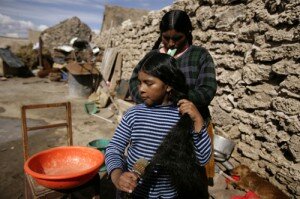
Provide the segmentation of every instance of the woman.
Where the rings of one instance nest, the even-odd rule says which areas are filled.
[[[189,87],[188,94],[189,99],[196,105],[199,110],[203,111],[203,116],[209,118],[210,114],[209,113],[208,107],[216,92],[217,86],[215,72],[215,66],[212,57],[206,49],[202,47],[193,45],[192,42],[192,32],[193,28],[189,17],[186,12],[179,10],[173,10],[166,13],[163,17],[160,23],[160,35],[153,48],[153,50],[161,53],[168,53],[168,51],[176,49],[174,56],[178,63],[178,66],[185,76],[187,83]],[[134,68],[130,83],[130,93],[133,99],[137,103],[141,103],[143,102],[138,91],[138,73],[141,67],[140,63]],[[162,48],[158,48],[162,42]]]

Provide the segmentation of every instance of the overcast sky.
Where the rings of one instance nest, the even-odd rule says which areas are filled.
[[[83,22],[87,24],[93,31],[99,31],[101,26],[104,9],[105,4],[120,6],[130,8],[136,8],[150,10],[159,10],[166,6],[171,5],[174,0],[0,0],[0,36],[19,37],[27,37],[27,32],[28,28],[36,30],[43,30],[71,17],[76,16]]]

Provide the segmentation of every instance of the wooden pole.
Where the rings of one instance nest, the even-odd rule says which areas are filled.
[[[71,114],[72,116],[71,107],[71,103],[69,102],[68,101],[66,105],[67,113],[67,124],[68,124],[67,128],[69,140],[68,142],[70,143],[67,143],[71,146],[73,145],[72,126],[72,119]]]
[[[27,128],[26,113],[26,109],[23,105],[23,107],[21,107],[21,111],[22,123],[22,128],[23,144],[23,153],[24,161],[25,163],[28,158],[28,143]]]
[[[39,66],[43,67],[42,58],[42,53],[43,43],[40,35],[39,38],[39,43],[38,54],[39,62]]]

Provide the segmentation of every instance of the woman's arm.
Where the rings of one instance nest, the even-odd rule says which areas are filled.
[[[197,78],[195,84],[194,88],[189,90],[188,94],[189,98],[198,108],[201,107],[207,107],[210,103],[214,97],[217,89],[217,85],[215,69],[215,65],[211,56],[207,50],[203,48],[200,52],[199,56],[199,66],[200,70]]]

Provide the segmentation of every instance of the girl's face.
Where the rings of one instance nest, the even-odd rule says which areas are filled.
[[[176,30],[172,29],[164,32],[162,32],[162,42],[164,46],[166,49],[167,50],[176,48],[177,49],[177,53],[180,53],[184,48],[187,43],[187,39],[185,34],[181,32],[177,32]]]
[[[141,70],[138,74],[138,78],[140,83],[139,86],[139,91],[142,99],[147,106],[159,105],[163,105],[168,104],[169,100],[168,99],[169,92],[171,91],[171,88],[158,78],[157,78],[146,73],[142,71]]]

